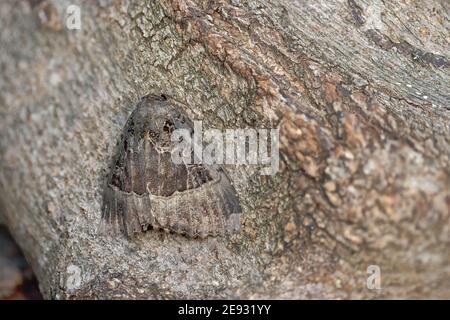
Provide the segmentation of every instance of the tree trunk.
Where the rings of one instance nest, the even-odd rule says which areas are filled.
[[[448,1],[320,0],[268,0],[74,1],[81,9],[81,30],[68,30],[65,13],[70,1],[0,1],[0,112],[0,180],[1,214],[33,267],[45,298],[375,298],[450,298],[450,201],[449,6]],[[136,102],[145,94],[165,94],[209,128],[280,128],[280,171],[274,176],[262,176],[251,167],[227,166],[227,171],[236,189],[243,209],[241,232],[231,237],[192,238],[150,230],[130,239],[120,235],[98,235],[101,212],[101,196],[113,152],[124,125]],[[374,289],[369,283],[378,267],[381,275],[381,289]]]

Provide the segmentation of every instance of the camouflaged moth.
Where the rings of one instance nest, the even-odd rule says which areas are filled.
[[[113,166],[104,191],[100,232],[122,232],[127,235],[145,231],[149,227],[186,235],[192,238],[230,234],[238,231],[241,208],[234,188],[224,170],[221,166],[211,166],[195,164],[175,164],[171,158],[171,150],[173,146],[171,135],[175,129],[185,129],[193,131],[192,121],[181,111],[175,108],[165,96],[148,95],[142,98],[126,122],[113,162]]]

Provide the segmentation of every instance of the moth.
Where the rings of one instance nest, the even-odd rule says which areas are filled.
[[[192,238],[232,234],[239,231],[241,207],[235,189],[222,166],[197,164],[175,164],[171,156],[174,145],[171,136],[175,129],[186,129],[193,133],[193,124],[186,114],[175,108],[165,96],[148,95],[142,98],[126,122],[116,153],[113,158],[113,164],[104,189],[100,232],[105,233],[109,232],[115,234],[121,232],[128,236],[151,228],[185,235]]]

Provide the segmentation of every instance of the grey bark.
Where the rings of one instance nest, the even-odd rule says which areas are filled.
[[[449,297],[450,255],[450,203],[449,6],[447,1],[278,0],[220,1],[183,0],[161,1],[0,1],[0,158],[0,195],[3,217],[35,270],[43,294],[48,298],[401,298]],[[170,95],[191,115],[202,119],[206,127],[280,127],[281,170],[275,177],[264,177],[245,167],[228,168],[243,208],[242,230],[237,236],[197,239],[151,231],[130,239],[96,234],[100,222],[101,194],[113,150],[128,115],[140,97],[149,93]],[[81,6],[82,30],[67,30],[63,13],[72,2]],[[366,287],[368,265],[378,265],[381,270],[381,290],[371,290]]]

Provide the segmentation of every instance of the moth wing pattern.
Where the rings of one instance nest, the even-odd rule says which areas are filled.
[[[171,158],[172,144],[170,134],[176,129],[186,129],[193,133],[193,124],[186,115],[173,107],[165,97],[150,95],[142,98],[126,122],[113,161],[113,166],[103,193],[102,217],[99,232],[104,233],[123,233],[128,236],[152,228],[182,234],[192,238],[232,234],[239,231],[241,207],[235,190],[222,166],[191,164],[175,164]]]

